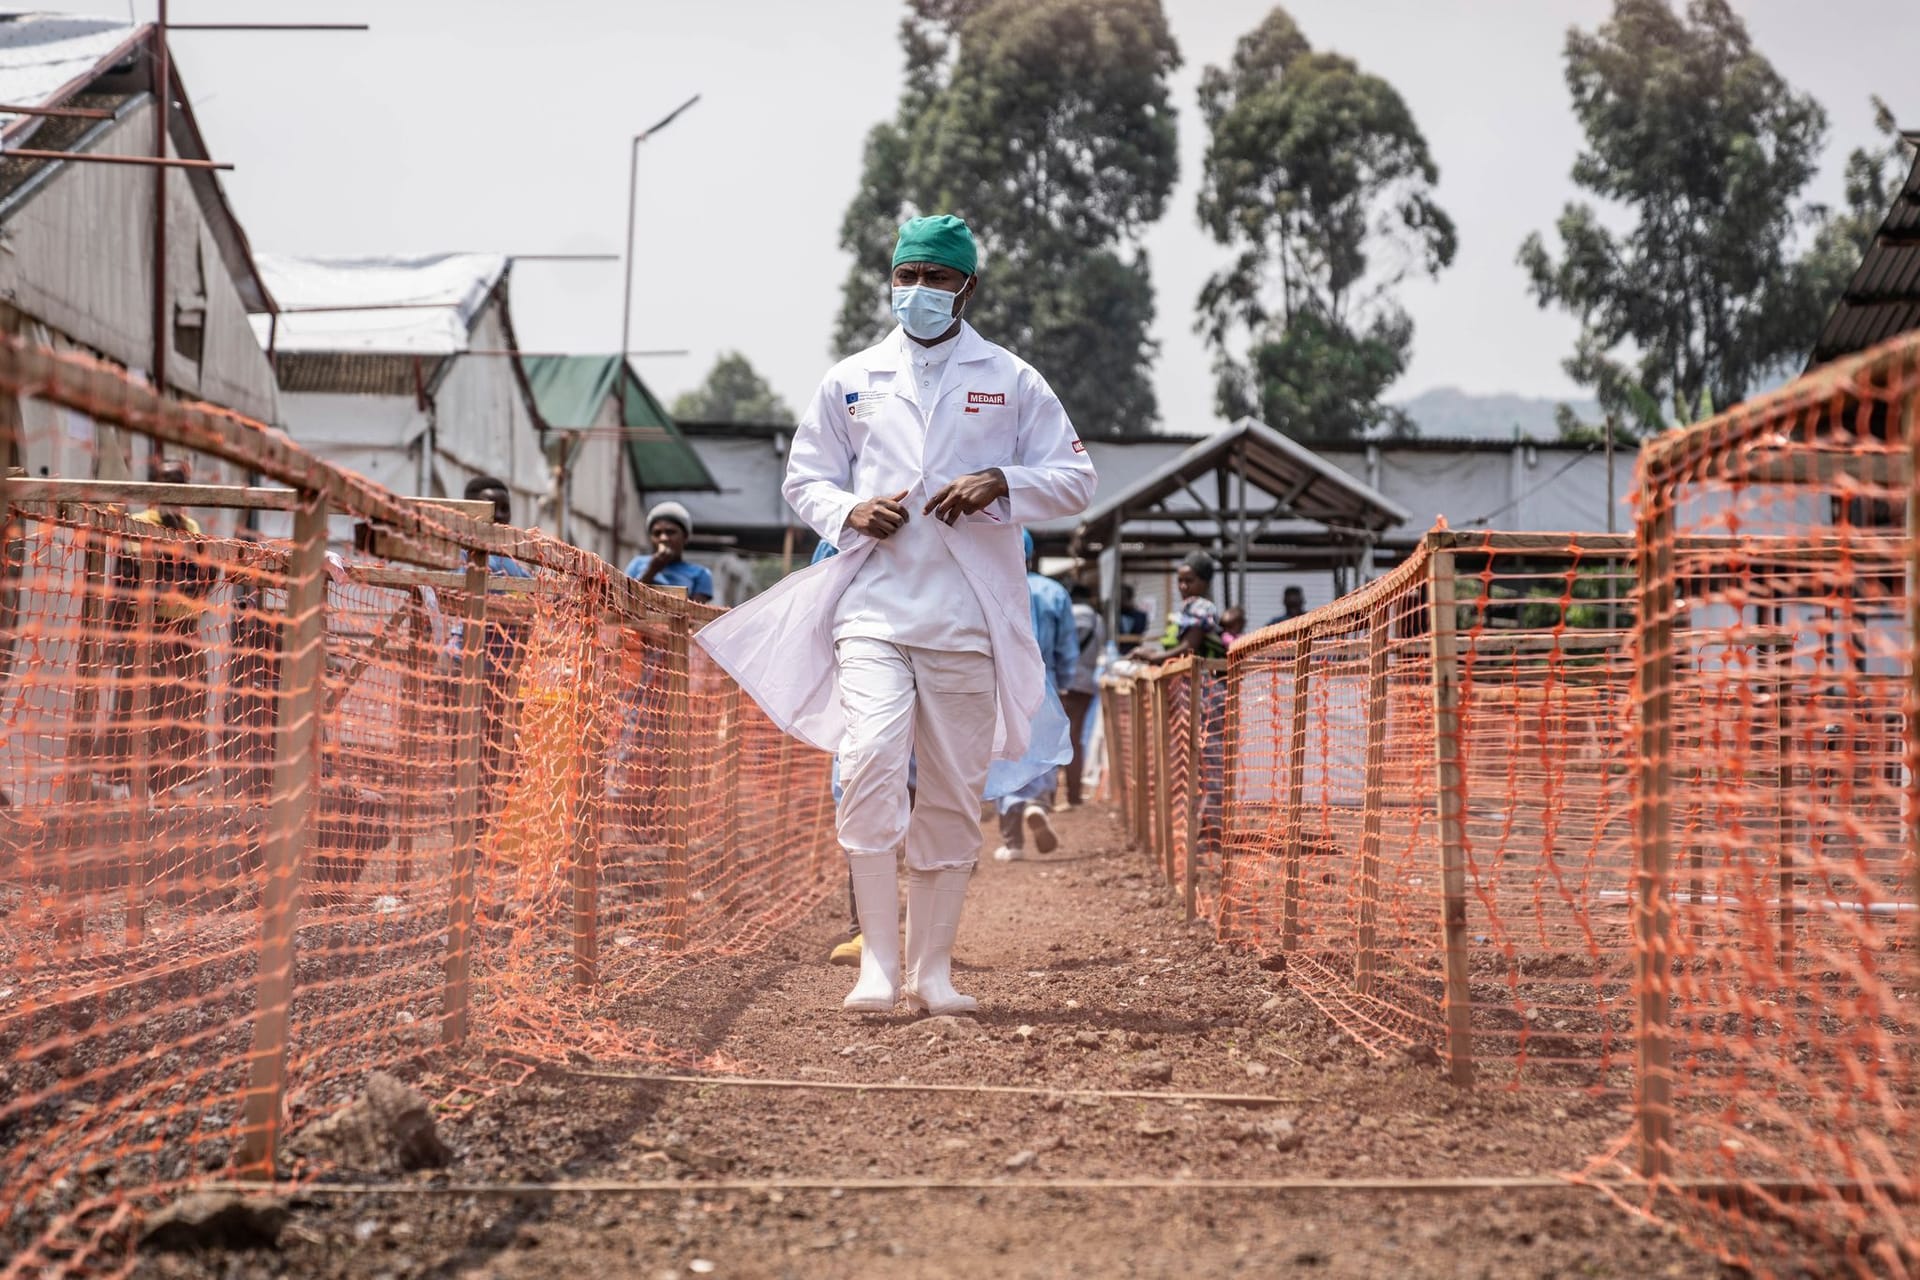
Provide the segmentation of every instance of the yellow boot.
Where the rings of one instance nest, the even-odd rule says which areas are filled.
[[[831,964],[843,966],[857,967],[862,963],[863,936],[858,934],[832,948],[829,959]]]

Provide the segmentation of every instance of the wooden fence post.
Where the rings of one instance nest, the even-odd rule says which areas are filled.
[[[100,739],[95,730],[102,682],[98,669],[107,650],[102,641],[107,560],[103,544],[104,536],[82,512],[73,533],[81,555],[81,599],[77,622],[73,695],[63,763],[63,799],[69,815],[93,798],[93,775]],[[78,901],[86,889],[84,869],[73,867],[70,856],[60,871],[61,899],[56,908],[55,937],[60,942],[76,942],[84,937],[86,916]],[[85,819],[67,823],[70,833],[84,829]],[[116,687],[111,680],[104,683],[110,691]]]
[[[1906,837],[1907,854],[1912,870],[1910,890],[1915,913],[1915,924],[1909,952],[1913,958],[1912,981],[1914,989],[1920,989],[1920,395],[1912,395],[1903,403],[1901,418],[1907,453],[1906,571],[1905,580],[1909,647],[1905,696]]]
[[[1367,730],[1363,800],[1363,827],[1360,861],[1360,895],[1357,936],[1355,990],[1361,994],[1372,993],[1378,968],[1377,921],[1380,892],[1379,864],[1386,793],[1386,756],[1391,622],[1390,602],[1383,601],[1370,614],[1369,641],[1369,678],[1366,715]]]
[[[1132,835],[1136,845],[1147,850],[1151,858],[1151,809],[1152,781],[1148,751],[1150,744],[1149,705],[1152,685],[1143,677],[1136,677],[1131,683],[1128,691],[1132,745],[1131,751],[1133,804],[1132,821]]]
[[[1208,669],[1207,661],[1196,658],[1188,696],[1188,727],[1186,748],[1188,760],[1187,807],[1187,843],[1183,890],[1185,921],[1192,922],[1197,915],[1198,860],[1203,841],[1201,828],[1204,816],[1203,751],[1204,743],[1203,722],[1205,714],[1204,679]]]
[[[608,751],[607,718],[618,713],[603,694],[602,685],[604,678],[600,654],[605,603],[598,583],[589,583],[586,590],[586,642],[583,646],[578,679],[585,709],[582,739],[583,759],[572,845],[572,891],[573,981],[577,987],[591,987],[597,980],[597,955],[599,860],[604,830],[604,798]]]
[[[1172,728],[1173,717],[1172,674],[1154,681],[1156,713],[1155,717],[1154,746],[1157,762],[1158,787],[1155,799],[1155,821],[1158,838],[1163,877],[1170,889],[1176,886],[1176,854],[1173,835],[1173,786],[1174,782]]]
[[[487,640],[487,553],[469,549],[464,583],[465,601],[454,743],[456,751],[451,887],[441,1040],[448,1047],[462,1043],[470,1030],[471,946],[476,903],[476,869],[483,753],[486,749],[488,691],[485,658]]]
[[[1107,679],[1103,678],[1098,687],[1101,728],[1105,750],[1105,758],[1102,774],[1103,788],[1123,812],[1125,805],[1124,781],[1120,768],[1121,761],[1116,715],[1117,700]]]
[[[667,659],[667,731],[663,736],[669,754],[666,808],[667,857],[665,890],[666,924],[665,946],[669,950],[684,950],[688,941],[691,879],[690,838],[693,749],[697,737],[691,707],[689,620],[677,613],[671,618]]]
[[[724,817],[723,841],[720,856],[726,869],[721,895],[726,910],[730,915],[737,909],[739,892],[743,878],[739,871],[744,863],[741,853],[741,778],[748,764],[743,730],[745,698],[744,691],[731,677],[727,675],[724,720],[726,735],[716,744],[721,784],[721,804]]]
[[[431,624],[420,589],[416,587],[409,590],[408,638],[403,657],[399,748],[397,765],[402,787],[396,825],[396,880],[403,883],[412,881],[418,811],[417,792],[421,784],[417,758],[423,747],[422,719],[424,715],[425,685],[422,668],[431,639]]]
[[[145,890],[153,859],[152,739],[156,728],[149,724],[154,702],[153,656],[157,577],[152,540],[141,539],[130,668],[132,685],[128,721],[129,747],[129,800],[131,805],[130,846],[126,851],[125,933],[128,946],[142,942],[145,931]]]
[[[294,512],[293,539],[287,562],[286,616],[281,636],[280,685],[269,812],[262,850],[261,930],[253,1043],[238,1168],[247,1176],[266,1180],[274,1177],[284,1101],[293,981],[294,944],[302,862],[312,837],[318,778],[319,725],[324,663],[327,503],[319,493],[307,492]]]
[[[1221,807],[1219,818],[1219,889],[1215,931],[1217,940],[1224,944],[1236,944],[1241,936],[1241,917],[1247,905],[1237,900],[1234,865],[1237,854],[1234,835],[1238,818],[1237,801],[1238,748],[1241,692],[1238,686],[1235,660],[1231,656],[1226,660],[1222,673],[1224,700],[1222,743]]]
[[[1673,686],[1674,533],[1670,494],[1643,492],[1639,536],[1641,606],[1637,617],[1639,718],[1636,762],[1634,940],[1637,967],[1636,1102],[1640,1175],[1650,1180],[1670,1174],[1673,1131],[1670,1030],[1672,937],[1673,924],[1669,894],[1672,861],[1671,770]]]
[[[1302,633],[1297,637],[1293,668],[1291,719],[1288,753],[1288,804],[1285,816],[1286,832],[1284,873],[1282,949],[1291,952],[1299,946],[1304,843],[1305,839],[1304,787],[1308,733],[1308,715],[1313,638],[1310,633]]]
[[[1450,550],[1435,550],[1430,561],[1431,643],[1442,885],[1442,921],[1447,1042],[1451,1079],[1458,1086],[1471,1086],[1474,1078],[1471,1032],[1471,1006],[1464,828],[1467,804],[1462,753],[1454,555]]]

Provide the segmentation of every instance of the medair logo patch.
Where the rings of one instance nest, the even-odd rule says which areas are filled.
[[[969,392],[967,396],[967,403],[971,405],[1006,405],[1006,393]]]

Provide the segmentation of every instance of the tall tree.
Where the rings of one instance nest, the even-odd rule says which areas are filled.
[[[1528,237],[1518,254],[1540,306],[1558,305],[1580,317],[1581,333],[1564,367],[1624,429],[1658,430],[1668,406],[1687,419],[1702,405],[1737,403],[1760,380],[1805,356],[1824,318],[1799,247],[1805,227],[1819,215],[1799,199],[1814,174],[1826,132],[1826,114],[1810,96],[1796,92],[1757,49],[1727,0],[1689,0],[1683,16],[1662,0],[1616,0],[1611,19],[1593,33],[1571,28],[1565,44],[1566,80],[1587,144],[1573,165],[1575,183],[1617,207],[1610,215],[1585,202],[1569,203],[1557,223],[1562,252],[1554,257],[1538,234]]]
[[[842,221],[841,246],[853,254],[834,340],[841,353],[869,344],[892,327],[885,278],[898,224],[917,213],[954,212],[969,220],[982,247],[981,288],[968,317],[985,334],[1041,368],[1081,428],[1090,434],[1139,434],[1158,419],[1149,370],[1158,349],[1147,334],[1154,315],[1148,260],[1136,239],[1162,212],[1176,177],[1176,130],[1166,80],[1180,60],[1158,0],[911,0],[901,29],[908,70],[897,116],[870,132],[860,186]]]
[[[725,352],[720,355],[700,387],[679,396],[673,403],[671,413],[674,418],[695,421],[763,423],[790,425],[797,421],[793,411],[740,352]]]
[[[1844,291],[1892,205],[1912,165],[1916,148],[1903,137],[1887,104],[1876,95],[1871,98],[1876,128],[1884,140],[1876,146],[1859,148],[1850,153],[1845,170],[1843,206],[1826,213],[1802,266],[1809,306],[1825,316]]]
[[[1394,298],[1394,289],[1412,274],[1436,275],[1452,260],[1457,244],[1453,223],[1432,197],[1438,169],[1408,106],[1391,85],[1340,54],[1315,51],[1286,10],[1277,7],[1238,43],[1230,64],[1205,70],[1199,99],[1210,135],[1198,205],[1201,221],[1219,243],[1238,251],[1233,263],[1210,278],[1201,295],[1199,328],[1215,352],[1217,408],[1228,418],[1251,414],[1292,435],[1354,437],[1378,429],[1410,435],[1412,422],[1379,398],[1407,366],[1414,324]]]

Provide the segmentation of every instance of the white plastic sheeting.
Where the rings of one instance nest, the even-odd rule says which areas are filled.
[[[351,258],[320,258],[270,254],[256,255],[257,264],[272,296],[283,309],[274,340],[277,351],[445,355],[469,349],[472,322],[507,269],[508,257],[500,254],[456,253],[448,254]],[[256,315],[252,321],[262,343],[267,343],[272,319]]]
[[[0,103],[32,106],[45,105],[62,87],[93,72],[99,63],[134,36],[136,28],[109,20],[32,13],[0,15]],[[12,135],[26,131],[37,118],[0,113],[0,125],[13,143]]]

